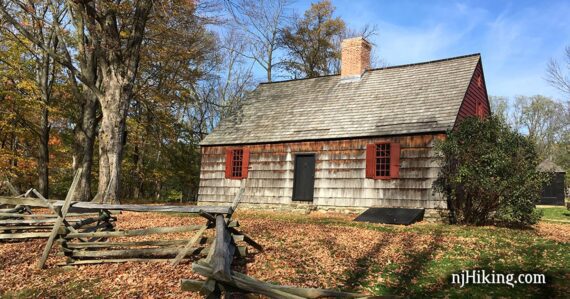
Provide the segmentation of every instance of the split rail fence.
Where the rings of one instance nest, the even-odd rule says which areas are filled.
[[[43,268],[54,244],[58,242],[61,249],[59,253],[67,258],[63,265],[78,265],[135,261],[171,261],[171,265],[177,265],[184,259],[206,256],[192,264],[192,271],[206,277],[206,281],[190,280],[181,280],[182,290],[199,292],[208,298],[229,298],[234,295],[259,294],[274,298],[362,298],[366,295],[323,289],[290,287],[267,283],[231,270],[234,259],[246,257],[248,245],[261,252],[264,248],[247,235],[239,230],[239,222],[232,217],[244,193],[245,185],[244,181],[231,206],[160,206],[138,205],[104,204],[89,202],[75,202],[71,200],[81,175],[81,168],[76,174],[64,201],[48,200],[33,188],[24,194],[19,194],[9,183],[5,183],[13,196],[0,197],[0,207],[5,205],[13,207],[0,209],[0,241],[48,238],[37,267]],[[155,227],[142,229],[118,230],[115,225],[117,218],[113,215],[122,211],[141,212],[170,212],[200,215],[204,220],[204,224],[170,227]],[[161,238],[150,240],[128,240],[133,237],[171,234],[193,232],[189,239],[174,239]],[[33,210],[38,208],[49,210],[50,214],[33,214]],[[38,198],[31,198],[32,194]]]
[[[37,238],[48,238],[38,266],[43,268],[54,244],[59,243],[61,249],[58,254],[67,257],[64,265],[111,263],[133,261],[159,261],[170,260],[173,265],[177,265],[184,259],[208,255],[216,242],[208,232],[214,230],[216,218],[220,216],[229,219],[235,210],[243,193],[243,188],[237,195],[232,206],[163,206],[108,204],[88,202],[75,202],[71,200],[81,175],[81,169],[76,174],[65,200],[61,201],[45,199],[40,193],[33,189],[21,195],[7,182],[13,197],[0,197],[0,205],[10,205],[15,207],[3,210],[0,219],[2,226],[0,240],[23,240]],[[142,212],[168,212],[200,215],[205,221],[200,225],[191,225],[147,228],[143,229],[118,230],[115,225],[117,218],[112,215],[121,211]],[[239,221],[233,220],[227,223],[231,231],[230,235],[237,249],[236,255],[244,258],[247,254],[246,243],[261,251],[261,246],[248,236],[239,231]],[[181,233],[194,232],[190,239],[174,239],[160,238],[166,234]],[[50,210],[54,214],[32,214],[32,210],[41,208]],[[155,235],[159,237],[155,240],[128,240]],[[39,198],[31,198],[29,194],[34,194]]]

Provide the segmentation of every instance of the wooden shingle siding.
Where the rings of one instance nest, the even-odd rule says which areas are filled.
[[[361,207],[378,206],[401,207],[422,207],[427,208],[446,207],[440,195],[433,195],[432,184],[438,173],[437,163],[433,159],[434,155],[433,146],[435,138],[443,138],[444,134],[423,135],[326,141],[296,142],[252,145],[244,145],[250,152],[249,171],[245,193],[242,201],[247,203],[288,204],[292,202],[295,153],[314,153],[316,157],[314,199],[313,204],[321,206],[348,206]],[[199,202],[231,202],[240,186],[240,180],[224,179],[225,165],[225,151],[228,146],[204,146],[202,150],[202,160],[199,197]],[[377,180],[365,178],[366,145],[379,142],[398,142],[401,147],[399,179]]]
[[[460,107],[457,117],[456,125],[463,119],[470,116],[477,116],[477,102],[481,103],[485,115],[490,115],[490,110],[488,98],[484,79],[483,74],[482,65],[480,60],[476,67],[467,90],[463,101]],[[480,80],[480,83],[477,81]]]

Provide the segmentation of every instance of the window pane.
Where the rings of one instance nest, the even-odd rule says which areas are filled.
[[[390,144],[376,144],[375,161],[375,168],[376,176],[383,177],[390,177]]]
[[[232,155],[232,165],[231,176],[234,177],[241,177],[242,175],[243,154],[243,150],[241,149],[234,149]]]

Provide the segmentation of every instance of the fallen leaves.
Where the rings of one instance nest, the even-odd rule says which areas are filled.
[[[300,215],[272,212],[241,212],[234,217],[240,221],[241,229],[264,247],[263,253],[250,248],[247,260],[238,260],[234,266],[236,270],[261,280],[300,287],[339,288],[365,292],[377,289],[379,284],[385,289],[399,290],[409,285],[419,285],[426,290],[434,289],[447,283],[445,270],[430,268],[428,262],[439,263],[443,260],[461,265],[467,263],[474,265],[481,263],[480,256],[482,252],[522,264],[522,255],[515,255],[497,244],[498,240],[505,244],[520,246],[520,241],[509,239],[510,231],[482,228],[458,227],[419,224],[411,227],[359,224],[350,221],[354,216],[316,213],[309,215]],[[54,248],[48,262],[46,270],[37,270],[36,265],[46,240],[33,240],[19,243],[0,243],[0,294],[17,294],[26,297],[106,297],[129,298],[135,297],[158,298],[200,297],[199,295],[180,291],[180,279],[203,279],[191,272],[191,262],[185,261],[173,268],[168,262],[135,262],[67,267],[56,267],[56,263],[63,262],[63,257],[54,256],[59,248]],[[150,213],[126,213],[118,215],[117,228],[126,229],[203,224],[204,218]],[[519,232],[535,238],[544,238],[566,243],[570,241],[570,225],[541,223],[531,232]],[[132,241],[191,238],[191,233],[183,233],[117,238],[112,241],[127,240]],[[431,276],[434,280],[426,282],[423,278]],[[553,255],[545,251],[545,260]]]

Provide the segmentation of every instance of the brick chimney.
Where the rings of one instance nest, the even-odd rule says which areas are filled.
[[[371,44],[362,37],[356,37],[354,38],[346,39],[342,41],[341,46],[342,51],[341,54],[341,78],[360,77],[366,69],[370,68],[370,58]]]

